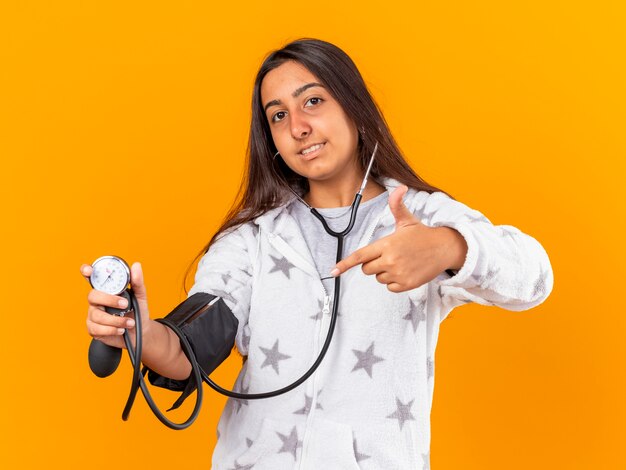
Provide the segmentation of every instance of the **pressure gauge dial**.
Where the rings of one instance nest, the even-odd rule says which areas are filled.
[[[130,281],[130,269],[127,263],[119,257],[113,256],[104,256],[97,259],[92,265],[93,270],[89,279],[91,286],[95,289],[109,294],[118,295],[125,291]]]

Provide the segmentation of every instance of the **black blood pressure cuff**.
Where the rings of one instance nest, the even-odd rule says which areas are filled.
[[[161,321],[169,327],[168,323],[172,324],[180,330],[190,344],[197,362],[204,371],[208,375],[222,363],[230,354],[233,348],[238,326],[238,320],[220,297],[199,291],[180,304]],[[169,410],[178,408],[189,395],[196,389],[197,385],[191,377],[185,380],[176,380],[164,377],[148,368],[148,380],[152,385],[175,391],[182,391],[181,395]],[[183,350],[188,358],[190,356]]]

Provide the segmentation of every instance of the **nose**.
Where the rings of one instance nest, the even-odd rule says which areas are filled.
[[[292,137],[297,140],[303,139],[307,137],[311,134],[311,126],[307,118],[307,116],[302,113],[296,111],[291,113],[291,129]]]

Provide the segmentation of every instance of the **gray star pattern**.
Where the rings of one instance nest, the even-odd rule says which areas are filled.
[[[535,282],[533,289],[532,298],[536,298],[536,297],[545,293],[546,285],[547,278],[549,273],[548,270],[544,271],[542,270],[539,277]]]
[[[353,445],[355,457],[357,462],[371,458],[371,456],[366,454],[360,453],[357,448],[357,443],[356,439],[353,438]]]
[[[305,403],[304,407],[300,409],[293,412],[293,414],[297,414],[308,415],[311,409],[312,403],[312,397],[305,393]],[[316,409],[323,409],[321,405],[322,404],[316,403]]]
[[[432,358],[428,356],[427,361],[427,379],[429,379],[434,376],[434,362]]]
[[[281,448],[278,452],[279,453],[287,452],[292,454],[296,461],[296,457],[297,449],[302,447],[302,441],[298,440],[296,426],[294,426],[292,430],[288,436],[284,435],[280,432],[276,432],[280,438],[282,440],[283,444]]]
[[[438,289],[438,294],[440,298],[443,298],[442,286],[439,286]],[[467,303],[471,303],[472,301],[468,299],[460,299],[462,303],[466,304]]]
[[[370,378],[372,378],[372,369],[373,365],[384,360],[384,358],[374,355],[374,347],[375,343],[373,341],[366,351],[360,351],[352,348],[353,353],[357,356],[357,362],[351,371],[353,372],[359,369],[365,370]]]
[[[233,398],[234,402],[235,409],[235,413],[238,413],[242,406],[248,406],[249,404],[247,399],[241,399]],[[240,393],[247,394],[249,391],[249,386],[245,388],[241,387]]]
[[[514,241],[516,241],[516,236],[517,238],[518,233],[504,228],[500,228],[501,232],[500,234],[502,238],[509,237]]]
[[[426,212],[426,207],[424,206],[421,210],[416,213],[420,214],[418,218],[424,218],[423,223],[427,222],[424,220],[428,220],[428,224],[432,223],[432,219],[438,209],[434,208],[429,212]]]
[[[397,419],[401,430],[402,430],[403,426],[406,421],[415,420],[415,418],[411,413],[410,409],[414,401],[414,399],[407,403],[408,404],[403,404],[400,399],[396,397],[396,404],[397,408],[395,412],[386,417],[392,419]]]
[[[249,449],[253,444],[253,441],[251,439],[247,438],[246,439],[246,444]]]
[[[491,283],[500,272],[501,268],[495,268],[489,267],[487,273],[484,275],[480,275],[472,274],[471,277],[476,283],[480,285],[484,284],[486,285]]]
[[[227,273],[223,273],[225,274],[221,274],[220,276],[223,282],[225,287],[227,286],[228,282],[231,278],[231,276]]]
[[[408,314],[403,317],[403,319],[411,321],[413,328],[414,332],[416,332],[420,322],[426,320],[426,316],[424,312],[424,308],[426,304],[426,300],[424,299],[420,300],[417,304],[412,300],[410,299],[411,306]]]
[[[423,465],[422,470],[430,470],[430,452],[429,452],[425,454],[421,454],[423,461]]]
[[[309,318],[317,321],[318,320],[322,320],[324,303],[323,298],[322,300],[318,300],[318,313],[309,317]],[[332,315],[332,300],[330,300],[329,303],[329,311],[327,315]],[[338,317],[342,316],[340,311],[337,312],[337,317]]]
[[[232,295],[228,293],[223,290],[217,289],[212,289],[211,293],[217,296],[230,301],[231,302],[235,304],[237,303]]]
[[[276,258],[271,255],[269,255],[273,262],[274,262],[274,266],[270,269],[269,273],[280,271],[290,280],[290,269],[296,267],[285,258]]]
[[[318,313],[309,317],[310,319],[319,320],[322,318],[323,314],[323,300],[318,300]]]
[[[490,223],[490,222],[484,215],[480,214],[481,213],[476,214],[474,212],[470,213],[465,213],[464,215],[469,219],[471,223],[479,222]]]
[[[266,356],[266,358],[261,366],[262,369],[270,364],[275,371],[279,376],[279,361],[291,358],[291,356],[280,353],[278,349],[279,340],[277,339],[271,349],[259,347]]]
[[[249,470],[253,468],[254,464],[242,465],[240,465],[235,459],[234,465],[235,466],[228,470]]]
[[[249,326],[244,326],[242,333],[242,344],[243,348],[248,349],[250,340]]]

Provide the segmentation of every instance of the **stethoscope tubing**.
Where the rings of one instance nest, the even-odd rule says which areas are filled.
[[[146,385],[144,378],[148,370],[146,366],[140,369],[142,349],[141,314],[137,300],[131,288],[128,288],[136,320],[135,335],[135,347],[131,344],[129,332],[124,332],[124,339],[126,347],[133,369],[133,378],[129,395],[122,416],[123,421],[127,420],[139,389],[141,390],[149,406],[157,418],[164,424],[172,429],[179,430],[185,429],[193,423],[199,414],[203,397],[202,382],[206,382],[212,389],[221,394],[231,398],[248,400],[269,398],[279,396],[296,388],[306,381],[317,369],[328,351],[335,329],[337,318],[341,284],[341,276],[336,276],[335,280],[332,311],[327,335],[324,343],[317,358],[307,371],[298,379],[289,385],[273,391],[257,393],[239,393],[222,387],[213,381],[197,362],[190,344],[185,336],[176,325],[166,319],[159,319],[155,320],[172,329],[180,339],[182,347],[191,364],[193,380],[197,384],[197,393],[195,406],[189,418],[184,423],[176,423],[168,419],[156,406]],[[341,231],[335,231],[330,228],[321,214],[316,209],[310,208],[313,215],[319,219],[327,233],[337,239],[337,248],[336,261],[339,262],[343,257],[343,249],[344,239],[351,231],[355,222],[362,195],[357,193],[351,207],[350,221],[345,229]]]
[[[189,418],[184,423],[176,423],[168,419],[158,408],[154,402],[145,383],[144,377],[148,370],[146,366],[140,369],[142,351],[141,314],[137,300],[131,287],[128,289],[135,314],[135,347],[132,346],[128,332],[124,332],[124,340],[133,369],[133,378],[129,395],[122,416],[122,420],[127,420],[139,388],[152,411],[162,423],[171,428],[177,430],[185,429],[194,422],[199,413],[203,397],[202,382],[206,382],[214,391],[231,398],[248,400],[269,398],[281,395],[294,389],[307,380],[317,369],[328,351],[334,332],[338,315],[338,308],[341,284],[341,276],[336,276],[335,281],[332,312],[328,332],[324,343],[316,360],[300,378],[285,387],[273,391],[257,393],[240,393],[225,389],[214,382],[197,362],[191,346],[182,331],[171,322],[166,319],[159,319],[155,320],[172,329],[180,339],[182,348],[191,363],[193,380],[197,386],[196,404]],[[377,142],[375,147],[362,183],[351,206],[351,213],[349,222],[345,229],[341,231],[332,230],[322,215],[314,208],[309,205],[296,193],[297,198],[306,205],[314,216],[321,222],[326,232],[337,240],[336,262],[340,262],[343,257],[343,250],[344,238],[350,233],[354,226],[358,210],[378,146]]]

